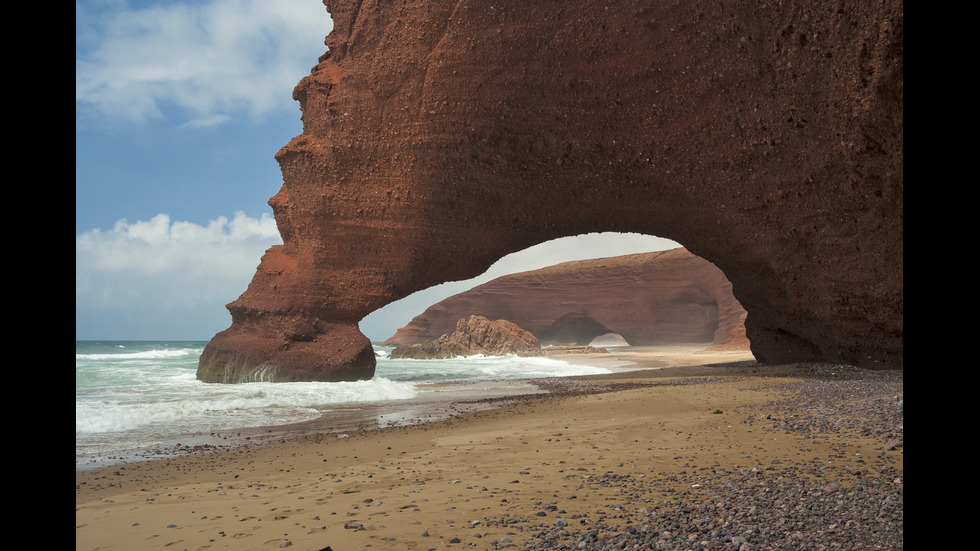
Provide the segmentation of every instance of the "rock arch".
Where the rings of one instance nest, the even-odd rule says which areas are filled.
[[[358,320],[384,304],[440,282],[475,277],[500,257],[550,239],[594,231],[642,232],[672,239],[724,270],[748,316],[745,326],[756,358],[763,362],[826,360],[871,367],[902,368],[903,344],[903,3],[896,0],[756,3],[565,0],[435,1],[325,0],[335,25],[326,42],[329,49],[292,93],[301,106],[304,131],[276,153],[285,185],[270,201],[285,244],[267,250],[248,289],[229,306],[233,325],[213,338],[203,352],[197,376],[204,381],[242,382],[259,369],[282,380],[342,380],[372,376],[375,361],[370,344],[357,328]]]
[[[610,256],[557,263],[537,269],[500,276],[429,305],[382,343],[387,346],[418,343],[433,340],[454,330],[458,321],[471,315],[507,320],[532,333],[542,345],[589,345],[593,338],[609,333],[617,333],[630,344],[641,346],[687,343],[723,343],[739,336],[738,342],[749,345],[744,336],[745,311],[733,296],[731,283],[717,267],[680,247],[666,250]]]

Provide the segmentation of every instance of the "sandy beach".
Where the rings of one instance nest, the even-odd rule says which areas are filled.
[[[903,372],[876,372],[825,364],[758,366],[748,353],[680,348],[632,348],[566,359],[615,368],[612,374],[541,381],[546,392],[483,402],[491,408],[461,413],[435,422],[327,435],[310,430],[248,447],[76,471],[76,550],[188,549],[410,550],[483,549],[895,549],[903,548]]]

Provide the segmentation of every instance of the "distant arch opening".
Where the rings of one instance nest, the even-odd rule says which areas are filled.
[[[733,295],[730,282],[715,265],[688,252],[677,242],[650,235],[603,232],[567,237],[549,241],[503,257],[477,278],[434,286],[383,307],[362,320],[359,329],[375,343],[389,345],[418,344],[453,332],[458,320],[474,315],[510,321],[535,334],[543,345],[589,345],[598,339],[612,347],[636,345],[691,343],[741,345],[749,349],[744,330],[744,311]]]
[[[681,247],[680,243],[660,237],[634,233],[596,232],[550,240],[504,256],[497,261],[480,276],[467,280],[447,282],[418,291],[405,298],[392,302],[366,316],[359,324],[360,330],[373,342],[384,341],[426,309],[445,299],[506,275],[540,269],[566,262],[667,250]]]
[[[598,336],[588,343],[590,346],[606,348],[629,346],[629,343],[619,334],[610,332]]]

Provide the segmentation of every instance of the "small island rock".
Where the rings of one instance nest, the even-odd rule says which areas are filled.
[[[497,320],[493,321],[481,316],[471,316],[458,320],[454,333],[442,335],[438,340],[396,347],[391,353],[391,358],[434,359],[476,355],[480,354],[494,356],[513,354],[521,356],[531,356],[540,354],[541,346],[538,340],[533,334],[506,320]]]

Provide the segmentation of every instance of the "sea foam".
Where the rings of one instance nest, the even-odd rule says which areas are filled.
[[[234,385],[218,385],[202,383],[192,379],[163,388],[159,385],[152,390],[153,398],[146,397],[146,389],[138,386],[99,390],[99,396],[89,400],[80,399],[76,391],[76,435],[138,430],[143,428],[169,426],[175,431],[208,431],[244,426],[279,425],[314,419],[320,414],[318,407],[336,404],[377,401],[407,400],[417,395],[415,384],[376,377],[365,381],[328,383],[246,383]]]
[[[200,356],[202,349],[190,349],[186,348],[173,350],[163,349],[158,349],[135,352],[109,353],[76,353],[76,360],[136,360],[159,359],[177,358],[193,356]]]
[[[580,365],[554,358],[506,356],[475,356],[442,360],[415,360],[390,358],[390,347],[376,346],[377,358],[376,376],[370,380],[346,382],[298,382],[282,383],[256,382],[233,384],[204,383],[195,379],[198,361],[206,343],[199,341],[76,341],[76,464],[94,456],[102,456],[114,450],[144,448],[164,439],[194,434],[224,433],[234,429],[283,425],[317,419],[325,415],[358,415],[358,411],[371,409],[376,404],[386,406],[386,423],[395,417],[399,403],[411,408],[416,399],[422,404],[447,387],[431,383],[459,383],[453,392],[462,392],[487,380],[510,381],[535,378],[607,373],[607,369]]]
[[[522,357],[514,355],[496,356],[475,355],[448,359],[398,359],[382,357],[377,359],[378,371],[395,380],[438,381],[451,381],[559,377],[608,373],[611,371],[605,368],[574,364],[562,360],[543,357]]]

